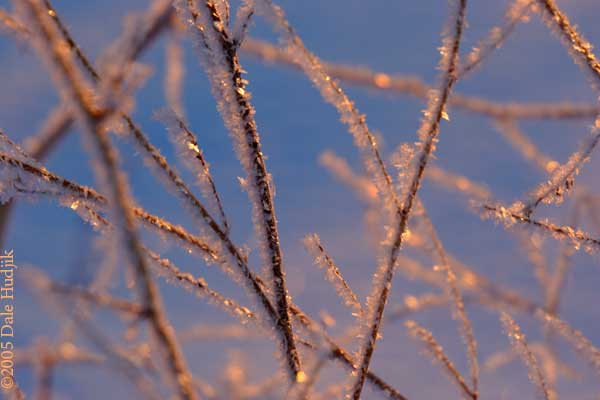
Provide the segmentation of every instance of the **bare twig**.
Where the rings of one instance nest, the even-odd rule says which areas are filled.
[[[317,265],[321,268],[325,269],[325,273],[328,280],[342,299],[344,303],[352,309],[353,313],[356,317],[360,317],[362,313],[362,306],[356,295],[342,275],[337,266],[325,250],[317,234],[314,234],[305,236],[304,243],[307,250],[313,257]]]
[[[38,50],[47,61],[50,67],[55,69],[55,78],[59,86],[66,90],[66,100],[72,103],[77,115],[89,138],[94,143],[101,166],[97,172],[98,178],[109,191],[114,215],[123,224],[117,229],[125,244],[125,248],[138,279],[138,288],[141,299],[148,309],[150,325],[159,342],[164,346],[163,351],[167,364],[179,393],[181,399],[197,399],[191,384],[191,378],[179,347],[164,312],[158,291],[150,275],[146,260],[142,254],[141,246],[137,235],[129,198],[127,185],[117,165],[115,150],[107,137],[102,130],[102,122],[107,115],[101,116],[89,100],[87,90],[83,85],[79,73],[68,54],[59,51],[61,40],[45,17],[48,13],[34,0],[24,2],[25,11],[33,23],[39,45]]]
[[[548,387],[540,369],[535,355],[531,351],[523,333],[522,332],[520,327],[507,313],[502,312],[501,317],[501,321],[514,349],[519,355],[527,367],[531,381],[535,384],[536,388],[540,393],[543,399],[547,400],[551,399],[550,395],[551,391]]]
[[[594,105],[584,104],[558,103],[504,103],[491,101],[483,98],[454,93],[448,101],[449,105],[472,113],[479,114],[493,118],[530,119],[592,119],[600,114],[600,108]],[[429,91],[433,89],[418,78],[395,75],[374,71],[367,68],[322,62],[324,70],[329,76],[351,84],[388,92],[395,94],[405,94],[422,99],[427,99]],[[241,48],[243,52],[268,63],[276,63],[295,68],[302,68],[298,61],[291,55],[266,42],[248,37]]]
[[[191,171],[195,173],[199,185],[205,198],[211,202],[219,215],[224,233],[229,235],[230,229],[230,225],[226,216],[223,205],[210,170],[209,165],[204,156],[203,152],[198,143],[196,135],[190,130],[179,114],[168,112],[162,112],[158,114],[158,118],[162,120],[167,124],[171,139],[178,149],[185,163]]]
[[[493,218],[503,222],[506,227],[510,227],[517,223],[536,228],[542,232],[551,234],[555,239],[567,240],[571,241],[575,249],[579,249],[582,245],[586,251],[595,252],[600,245],[600,239],[593,238],[585,232],[570,226],[560,226],[546,220],[538,220],[527,216],[520,212],[514,211],[512,209],[506,208],[500,205],[486,204],[481,206],[484,212],[482,215],[485,218]]]
[[[535,0],[515,0],[510,3],[505,13],[502,27],[496,27],[492,28],[487,36],[477,44],[466,58],[468,62],[462,65],[459,70],[458,75],[461,79],[479,66],[487,57],[504,43],[519,23],[527,18],[527,15],[531,10]]]
[[[477,393],[471,390],[460,373],[445,353],[441,345],[439,345],[431,332],[417,324],[415,321],[410,320],[405,322],[405,325],[411,336],[420,342],[423,347],[430,355],[434,360],[440,363],[453,382],[455,382],[467,397],[473,399],[477,399]]]
[[[569,21],[567,17],[558,7],[554,0],[535,0],[539,6],[537,9],[548,26],[555,31],[565,46],[572,56],[575,62],[588,72],[592,79],[592,85],[598,90],[600,90],[600,63],[592,50],[592,46],[577,30]]]
[[[188,0],[186,5],[179,6],[183,21],[191,24],[191,29],[200,39],[199,47],[213,60],[206,64],[223,119],[232,136],[240,160],[246,172],[248,181],[247,190],[252,204],[256,230],[261,242],[261,251],[265,264],[270,266],[273,282],[276,308],[278,316],[276,323],[281,333],[282,345],[287,361],[289,373],[294,381],[302,378],[303,374],[297,352],[290,319],[288,297],[273,198],[273,188],[261,149],[260,139],[254,117],[254,111],[238,59],[236,42],[234,43],[215,4],[212,0],[201,1],[199,10],[193,1]]]
[[[431,154],[433,153],[439,132],[439,125],[443,115],[446,103],[456,79],[456,71],[459,47],[464,24],[466,1],[462,0],[457,5],[457,9],[452,11],[455,18],[451,38],[445,39],[442,55],[441,65],[444,72],[440,92],[436,94],[432,93],[432,100],[426,113],[419,134],[421,142],[421,152],[418,157],[417,166],[410,179],[407,193],[402,205],[394,215],[397,220],[397,225],[391,233],[391,237],[388,258],[377,273],[373,289],[369,300],[372,314],[369,318],[367,332],[361,350],[358,372],[351,391],[351,395],[354,400],[358,400],[361,394],[365,378],[376,344],[379,330],[390,289],[396,263],[407,227],[410,214],[413,208],[423,175]]]
[[[496,120],[495,125],[500,133],[509,141],[513,148],[522,154],[523,158],[530,162],[543,172],[550,173],[559,166],[558,162],[552,159],[540,151],[537,147],[520,129],[516,121],[505,119]]]

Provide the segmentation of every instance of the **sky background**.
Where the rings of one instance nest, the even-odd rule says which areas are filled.
[[[361,300],[368,296],[377,251],[369,240],[364,218],[366,206],[318,164],[319,155],[328,149],[347,159],[355,171],[361,171],[361,160],[343,123],[302,73],[277,65],[266,65],[244,54],[240,58],[246,71],[268,168],[273,175],[276,192],[275,201],[290,292],[296,302],[316,317],[323,309],[335,316],[342,328],[353,321],[304,250],[302,239],[305,234],[317,232]],[[398,1],[370,0],[280,1],[290,21],[311,51],[327,61],[368,67],[386,73],[420,77],[429,84],[436,81],[442,27],[449,9],[447,0]],[[573,102],[593,104],[596,99],[586,76],[574,63],[557,38],[534,13],[474,74],[456,84],[455,91],[503,102]],[[513,234],[472,212],[464,198],[426,181],[420,193],[448,251],[478,272],[529,297],[540,300],[541,292]],[[20,203],[13,215],[5,246],[15,250],[17,263],[37,266],[59,281],[88,283],[104,256],[95,247],[96,234],[74,214],[52,202]],[[496,132],[489,118],[450,108],[450,120],[442,123],[435,164],[488,186],[498,200],[508,203],[520,198],[545,177],[522,157]],[[233,239],[256,250],[248,200],[236,177],[244,175],[210,93],[208,81],[189,39],[185,44],[185,112],[190,125],[198,136],[233,227]],[[49,76],[32,50],[4,35],[0,37],[0,129],[18,143],[34,133],[60,100]],[[460,398],[457,390],[408,337],[400,322],[385,327],[372,367],[411,399]],[[147,1],[54,0],[53,4],[82,48],[94,60],[122,32],[125,14],[146,9]],[[343,85],[372,128],[381,135],[384,156],[389,156],[400,143],[414,143],[425,103],[412,97]],[[192,371],[206,381],[218,382],[233,351],[247,352],[250,380],[259,381],[277,369],[274,344],[266,338],[249,342],[223,340],[186,344],[184,348]],[[597,257],[578,253],[564,291],[560,314],[595,343],[600,343],[599,271]],[[163,90],[165,41],[163,37],[140,60],[152,66],[153,73],[136,97],[133,117],[168,159],[174,162],[176,154],[161,123],[151,117],[166,104]],[[197,232],[183,209],[152,175],[139,154],[121,138],[117,140],[135,199],[146,209]],[[98,367],[70,368],[57,369],[57,398],[72,399],[129,398],[136,395],[125,381]],[[520,127],[543,151],[563,163],[591,129],[591,119],[555,121],[525,121]],[[233,319],[199,299],[161,281],[161,287],[170,319],[179,331],[200,324],[233,323]],[[16,335],[19,348],[26,348],[41,334],[54,339],[62,323],[18,282]],[[79,129],[75,128],[45,163],[51,171],[82,184],[94,185],[93,174],[81,145]],[[535,398],[523,365],[517,362],[482,376],[482,399]],[[217,270],[152,236],[144,236],[149,243],[184,269],[205,277],[213,287],[244,302],[244,295]],[[469,1],[462,55],[501,20],[508,1]],[[416,319],[436,335],[460,370],[467,372],[464,352],[448,307],[421,313]],[[468,308],[480,350],[480,361],[509,345],[495,313],[477,306]],[[600,388],[589,368],[561,343],[561,357],[583,374],[578,381],[559,379],[559,394],[568,399],[596,399]],[[591,43],[600,43],[599,6],[594,0],[560,0],[559,5]],[[397,275],[389,305],[400,304],[404,296],[433,290]],[[596,192],[600,162],[594,156],[576,182]],[[257,18],[249,35],[275,42],[275,37],[264,20]],[[542,337],[538,323],[525,316],[515,316],[532,341]],[[565,224],[568,204],[545,209],[539,214]],[[26,392],[31,393],[35,382],[31,369],[18,368],[16,376]],[[116,337],[119,325],[107,316],[100,316],[104,330]],[[549,237],[547,257],[553,262],[558,245]],[[190,183],[190,176],[182,165],[175,163]],[[326,373],[339,379],[339,368]],[[8,1],[0,0],[0,7],[12,8]],[[368,391],[365,398],[379,398]]]

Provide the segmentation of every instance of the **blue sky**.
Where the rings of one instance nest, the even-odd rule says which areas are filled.
[[[335,316],[346,312],[302,247],[302,236],[317,231],[361,299],[368,294],[377,252],[368,241],[364,220],[365,206],[318,164],[320,153],[329,149],[346,158],[355,170],[362,171],[359,156],[335,111],[300,72],[276,65],[264,65],[242,54],[268,167],[276,187],[276,205],[290,290],[295,300],[314,316],[324,309]],[[416,76],[435,84],[442,28],[448,11],[447,1],[307,0],[280,2],[309,49],[327,61],[357,65],[392,74]],[[562,45],[536,14],[531,16],[481,68],[455,86],[455,91],[499,101],[593,103],[596,99],[585,74],[575,65]],[[539,299],[541,294],[525,256],[521,254],[515,238],[499,226],[474,214],[462,197],[426,182],[420,194],[448,250],[479,272],[530,297]],[[513,202],[545,178],[497,134],[488,118],[450,108],[450,121],[443,121],[435,163],[486,185],[500,201]],[[102,255],[93,250],[94,232],[69,211],[52,202],[20,203],[13,217],[6,245],[15,249],[18,262],[35,264],[56,279],[86,282]],[[243,175],[192,44],[186,42],[185,106],[188,122],[198,136],[232,222],[235,241],[248,244],[256,252],[248,200],[236,178]],[[24,45],[15,45],[8,36],[0,36],[0,128],[18,143],[34,133],[59,99],[49,76],[34,53]],[[401,324],[386,327],[373,366],[411,398],[422,399],[448,394],[458,399],[459,393],[409,340]],[[123,15],[146,8],[146,1],[57,0],[53,3],[83,49],[95,60],[123,29]],[[372,128],[381,135],[386,158],[402,142],[415,142],[424,104],[414,98],[344,85]],[[600,309],[595,305],[599,280],[597,256],[578,254],[564,293],[563,316],[595,342],[600,344]],[[154,72],[137,96],[133,117],[170,161],[176,158],[163,126],[151,116],[165,105],[163,85],[165,39],[160,40],[141,58]],[[155,180],[141,158],[124,139],[116,139],[137,201],[149,210],[197,232],[176,200]],[[591,128],[592,120],[525,121],[521,128],[543,151],[563,162]],[[91,369],[60,369],[57,388],[63,398],[103,398],[107,393],[124,399],[130,389],[120,380],[106,387],[110,375]],[[179,330],[200,323],[232,322],[230,318],[188,294],[161,284],[170,319]],[[83,184],[93,185],[93,174],[81,145],[79,129],[74,129],[45,164],[50,170]],[[185,346],[187,358],[194,372],[210,381],[217,381],[231,349],[249,349],[245,343],[221,341]],[[59,321],[41,310],[21,283],[18,298],[18,342],[25,348],[38,334],[56,335]],[[482,394],[485,399],[535,398],[521,363],[483,376]],[[469,2],[462,55],[500,21],[508,1]],[[460,369],[467,371],[463,350],[448,308],[426,312],[417,319],[436,334]],[[475,307],[469,308],[482,359],[508,346],[495,313]],[[148,241],[187,270],[206,277],[215,288],[242,300],[241,291],[216,270],[149,236]],[[599,44],[598,5],[592,0],[562,0],[559,4],[590,42]],[[560,380],[559,393],[568,398],[591,399],[598,386],[588,368],[561,345],[563,357],[585,374],[580,382]],[[267,339],[252,345],[248,358],[261,367],[251,370],[253,380],[264,377],[277,367],[272,343]],[[427,287],[397,276],[390,304],[399,303],[405,295],[427,291]],[[594,156],[576,182],[595,192],[600,164]],[[275,38],[265,20],[257,19],[249,35],[274,42]],[[540,338],[539,326],[527,317],[517,317],[529,337]],[[545,208],[542,213],[564,224],[568,202],[562,207]],[[34,385],[30,369],[21,369],[24,389],[30,393]],[[548,238],[549,260],[556,256],[556,244]],[[116,330],[117,325],[107,318],[106,331]],[[9,1],[0,0],[1,7],[10,8]],[[182,165],[177,165],[185,177],[190,178]],[[352,322],[349,318],[340,317],[340,324]]]

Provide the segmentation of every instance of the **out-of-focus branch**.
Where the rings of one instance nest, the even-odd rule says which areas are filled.
[[[449,105],[470,112],[487,116],[492,118],[533,119],[592,119],[600,114],[600,107],[594,105],[563,103],[538,104],[534,103],[501,103],[478,97],[468,96],[455,92],[448,101]],[[323,66],[326,72],[333,77],[347,83],[396,94],[406,94],[426,101],[428,94],[432,87],[424,83],[420,78],[395,75],[374,71],[368,68],[323,62]],[[263,41],[247,37],[241,48],[243,52],[266,63],[279,64],[297,69],[301,68],[291,55],[273,45]]]

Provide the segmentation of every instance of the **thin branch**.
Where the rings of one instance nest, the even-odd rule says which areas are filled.
[[[209,301],[214,304],[227,311],[232,315],[244,322],[251,319],[256,319],[257,317],[251,310],[246,307],[242,306],[235,301],[210,288],[204,279],[199,277],[195,277],[189,273],[181,272],[178,267],[167,259],[162,258],[152,251],[146,250],[147,253],[159,268],[157,273],[166,277],[168,281],[175,281],[188,290],[200,297],[208,297]]]
[[[551,171],[545,181],[539,184],[537,188],[531,192],[528,199],[522,202],[515,202],[510,208],[519,209],[525,216],[530,216],[541,203],[555,203],[560,204],[563,200],[565,194],[570,192],[574,186],[574,179],[579,173],[583,165],[589,161],[592,154],[600,141],[600,124],[593,130],[592,134],[583,139],[579,146],[577,151],[572,154],[564,165],[560,166],[555,166]]]
[[[504,223],[505,227],[510,228],[516,223],[536,228],[542,232],[551,234],[555,239],[566,240],[570,240],[576,250],[583,246],[586,251],[591,252],[597,251],[600,246],[600,239],[591,237],[588,233],[570,226],[561,226],[545,220],[539,220],[531,218],[520,212],[514,211],[510,208],[507,208],[500,205],[488,204],[483,204],[481,207],[483,211],[482,218],[491,218]]]
[[[600,377],[600,349],[597,347],[579,331],[575,329],[562,320],[541,310],[536,313],[537,317],[572,346],[581,357],[590,363],[590,364],[594,369],[596,374]]]
[[[66,105],[61,105],[51,111],[39,132],[27,140],[26,149],[37,160],[43,160],[50,153],[66,134],[74,121],[72,113]],[[144,25],[145,29],[142,38],[133,45],[131,54],[133,62],[159,35],[167,25],[166,21],[172,16],[172,8],[167,4],[164,15],[151,14],[151,18]],[[80,63],[85,67],[87,72],[94,81],[98,80],[99,76],[86,56],[70,34],[66,26],[59,18],[57,13],[48,0],[44,0],[49,14],[59,29],[68,46],[75,51]],[[0,205],[0,243],[3,242],[11,211],[11,204]],[[13,19],[23,33],[23,37],[30,43],[30,32],[28,28],[17,20]],[[129,117],[124,117],[129,129],[140,130],[133,123]]]
[[[536,145],[521,131],[516,121],[507,119],[500,119],[495,121],[494,125],[502,136],[507,139],[514,149],[518,151],[523,157],[525,159],[530,162],[543,172],[550,173],[559,166],[559,163],[540,151]]]
[[[450,378],[468,398],[477,399],[478,393],[471,390],[460,373],[445,353],[441,345],[439,345],[431,332],[417,324],[415,321],[410,320],[405,322],[405,325],[411,336],[419,342],[435,361],[439,363],[450,377]]]
[[[551,315],[557,315],[560,301],[563,291],[568,272],[570,271],[572,263],[572,257],[574,253],[573,247],[563,244],[560,249],[560,253],[556,259],[552,276],[549,277],[545,292],[545,305],[544,309]],[[576,226],[580,224],[583,204],[582,197],[577,196],[574,201],[572,207],[568,220],[569,226]]]
[[[91,188],[87,188],[58,176],[48,171],[12,158],[6,155],[0,154],[0,161],[47,181],[59,188],[66,190],[76,201],[64,203],[74,211],[78,211],[81,205],[105,208],[107,200]],[[160,232],[173,237],[185,244],[191,249],[198,249],[200,254],[211,259],[219,259],[219,254],[215,249],[211,249],[203,240],[191,234],[181,227],[173,224],[140,208],[133,208],[133,212],[144,223]],[[239,267],[244,269],[247,279],[254,285],[256,293],[263,293],[265,301],[264,305],[270,317],[274,319],[275,311],[264,293],[263,285],[259,278],[247,267],[247,261],[225,234],[221,239],[226,245],[223,250],[227,252],[236,259]],[[392,399],[401,400],[406,399],[397,390],[369,370],[367,377],[368,381]],[[328,338],[327,342],[330,347],[333,356],[349,368],[353,369],[354,361],[348,352],[336,344],[332,339]],[[295,316],[302,325],[313,332],[316,324],[296,306],[292,306],[292,310]],[[46,196],[56,196],[57,190],[40,194]],[[106,226],[108,222],[99,221]]]
[[[230,230],[230,225],[226,216],[223,205],[210,170],[209,165],[205,158],[196,136],[188,127],[180,115],[169,111],[160,113],[156,116],[166,124],[172,141],[176,146],[185,164],[196,176],[197,181],[205,198],[212,203],[214,211],[216,210],[221,220],[222,228],[225,234],[229,234]]]
[[[505,12],[503,26],[492,28],[487,36],[477,44],[466,58],[469,61],[463,65],[461,65],[457,74],[461,79],[479,66],[484,60],[490,56],[492,52],[502,46],[507,39],[513,32],[519,23],[527,19],[527,14],[532,10],[535,0],[513,0]]]
[[[430,157],[434,150],[438,135],[440,122],[444,113],[446,103],[456,79],[456,71],[459,47],[464,25],[466,0],[462,0],[456,5],[457,9],[452,11],[452,15],[455,19],[451,37],[444,40],[441,64],[443,74],[441,88],[439,93],[432,93],[432,100],[426,113],[419,134],[421,148],[416,169],[412,174],[405,199],[395,215],[398,224],[391,233],[388,258],[376,274],[375,281],[368,301],[372,314],[368,323],[367,333],[361,348],[361,354],[358,366],[359,370],[351,391],[351,395],[354,400],[358,400],[361,394],[365,378],[376,344],[379,330],[390,289],[396,263],[403,241],[408,224],[409,217],[414,205],[424,172]]]
[[[218,258],[216,250],[212,249],[199,238],[189,233],[179,226],[174,225],[163,219],[153,215],[140,208],[133,208],[134,213],[142,222],[167,235],[172,236],[191,248],[198,249],[199,253],[214,259]],[[61,187],[65,188],[82,201],[86,200],[99,205],[106,203],[106,199],[92,189],[83,187],[44,170],[40,170],[30,165],[23,163],[19,163],[8,157],[0,155],[0,160],[7,160],[37,176],[41,176]],[[377,375],[369,371],[366,378],[370,383],[383,392],[390,398],[398,400],[406,400],[401,394]],[[353,369],[354,361],[347,351],[330,339],[326,339],[332,356],[349,368]],[[245,266],[248,275],[248,279],[256,284],[256,292],[263,292],[263,288],[258,278],[248,268],[245,259],[237,252],[237,248],[232,245],[225,249],[232,254],[238,254],[239,266]],[[312,331],[315,323],[295,305],[291,310],[300,323]],[[197,290],[203,291],[202,287],[197,284],[201,281],[187,281],[190,275],[183,274],[182,278],[174,277],[177,281],[190,282],[190,285],[195,285]],[[266,306],[270,316],[275,316],[275,311],[267,298]],[[75,211],[79,207],[71,208]]]
[[[21,194],[42,195],[46,197],[58,197],[61,202],[76,212],[83,207],[87,211],[94,213],[92,221],[103,223],[99,210],[104,210],[109,205],[106,198],[91,188],[79,185],[67,179],[61,177],[47,170],[0,153],[0,165],[12,167],[24,172],[49,185],[49,191],[25,191]],[[217,256],[214,250],[209,247],[203,240],[190,234],[181,227],[148,212],[142,208],[133,207],[134,216],[146,225],[155,229],[199,250],[202,255],[210,260],[216,260]],[[7,180],[5,184],[14,184],[11,180]],[[5,187],[2,195],[7,196]],[[67,196],[63,200],[61,196]]]
[[[143,316],[147,311],[144,307],[138,304],[130,302],[130,301],[92,290],[82,287],[74,286],[51,281],[48,289],[55,293],[69,297],[77,298],[96,305],[139,316]]]
[[[240,5],[237,11],[236,16],[235,24],[232,28],[232,34],[231,32],[232,41],[236,48],[239,48],[243,43],[254,13],[254,6],[253,1],[246,1]]]
[[[421,202],[417,200],[415,214],[418,214],[418,221],[422,228],[425,236],[429,237],[433,248],[429,250],[434,253],[434,257],[439,265],[435,266],[446,275],[446,283],[443,288],[453,301],[454,309],[454,317],[457,321],[459,325],[459,331],[466,347],[467,357],[471,374],[472,385],[471,390],[475,400],[478,396],[479,374],[479,365],[477,357],[477,344],[474,337],[472,325],[467,315],[462,296],[459,289],[456,275],[449,258],[438,236],[433,224]]]
[[[327,280],[335,289],[339,297],[343,300],[344,304],[352,309],[354,315],[358,318],[362,315],[362,306],[356,295],[342,275],[337,266],[325,250],[317,234],[305,235],[304,244],[307,250],[312,256],[319,267],[325,270]]]
[[[425,178],[432,181],[438,185],[451,190],[454,190],[471,198],[483,201],[492,197],[491,193],[487,187],[478,183],[472,181],[466,177],[441,168],[434,164],[431,164],[428,168],[425,174]]]
[[[193,400],[197,398],[191,383],[191,377],[178,344],[162,308],[162,304],[159,293],[149,273],[147,262],[143,256],[134,221],[134,215],[130,207],[129,188],[117,164],[117,155],[108,137],[104,134],[102,126],[103,118],[99,118],[98,112],[89,101],[87,89],[83,86],[81,77],[69,54],[59,51],[61,40],[45,17],[48,13],[34,0],[26,0],[24,4],[25,11],[31,19],[39,41],[38,50],[53,70],[59,87],[64,88],[67,101],[72,102],[79,120],[89,139],[96,147],[96,156],[100,161],[96,176],[108,190],[115,219],[121,224],[117,231],[124,242],[124,246],[138,279],[137,285],[141,299],[148,309],[150,325],[159,342],[163,347],[164,357],[179,393],[180,398]]]
[[[78,307],[73,307],[72,302],[65,302],[63,298],[51,290],[52,285],[48,277],[40,270],[29,266],[22,272],[29,288],[34,295],[40,298],[42,305],[53,307],[59,316],[73,321],[80,332],[96,346],[100,349],[113,368],[130,380],[143,396],[153,400],[157,400],[156,388],[153,383],[145,376],[139,363],[122,349],[113,345],[92,322],[86,314]],[[102,359],[74,350],[72,346],[64,347],[60,346],[54,358],[77,363],[102,362]],[[37,351],[31,356],[35,359]]]
[[[449,105],[472,113],[479,114],[492,118],[531,119],[547,120],[552,119],[592,119],[600,115],[600,109],[597,105],[562,103],[504,103],[491,101],[487,99],[455,93],[448,101]],[[421,99],[427,99],[429,91],[433,89],[418,78],[395,75],[374,71],[364,67],[350,66],[326,62],[322,62],[323,68],[327,75],[350,84],[397,94],[406,94]],[[248,37],[241,48],[243,52],[266,63],[277,63],[297,69],[302,69],[300,62],[292,55],[266,42]]]
[[[179,176],[175,170],[170,166],[157,148],[151,144],[149,140],[128,115],[123,115],[123,119],[141,152],[149,157],[150,161],[156,166],[155,171],[166,178],[164,182],[183,200],[200,220],[202,227],[214,236],[216,248],[225,248],[218,253],[222,255],[228,254],[230,258],[226,260],[218,260],[221,266],[235,265],[239,270],[241,276],[235,279],[243,281],[247,289],[266,310],[274,325],[278,325],[278,318],[266,295],[255,280],[252,273],[249,269],[245,258],[220,227]],[[193,244],[194,248],[199,247],[202,252],[206,252],[210,258],[214,258],[215,252],[207,250],[206,246],[202,242],[192,238],[188,235],[182,233],[180,229],[172,229],[177,228],[158,217],[150,215],[138,209],[134,209],[134,212],[143,218],[145,222],[179,238]],[[142,40],[138,41],[137,54],[134,46],[131,55],[139,54],[164,27],[168,26],[167,22],[172,14],[171,8],[167,8],[163,17],[159,14],[157,18],[152,18],[146,25],[146,34],[141,36]],[[231,268],[225,267],[227,273],[234,273]],[[155,12],[150,12],[150,16],[157,16]],[[93,71],[88,71],[93,78]]]
[[[573,58],[575,62],[588,72],[592,79],[592,84],[596,90],[600,90],[600,63],[592,50],[593,46],[585,39],[569,21],[567,17],[558,7],[554,0],[535,0],[539,5],[538,10],[548,27],[555,31]]]
[[[86,70],[90,72],[94,80],[99,80],[99,76],[94,70],[92,64],[82,52],[78,45],[74,41],[65,25],[62,21],[57,12],[51,4],[49,0],[42,0],[44,6],[48,15],[52,18],[54,22],[60,31],[60,33],[68,46],[74,54],[76,58],[82,65]]]
[[[522,332],[520,327],[507,313],[503,312],[501,314],[501,321],[513,347],[519,355],[527,367],[530,380],[535,384],[536,388],[542,397],[546,400],[550,400],[551,398],[550,394],[551,392],[547,385],[544,377],[539,367],[536,357],[531,351],[523,333]]]
[[[309,333],[315,333],[323,339],[331,354],[331,356],[342,364],[351,371],[356,370],[356,361],[347,350],[340,346],[321,329],[319,329],[318,324],[312,320],[296,305],[292,304],[291,310],[295,318],[307,329]],[[406,400],[408,399],[404,396],[388,383],[369,370],[366,375],[366,380],[370,382],[374,387],[382,392],[388,397],[395,400]],[[310,343],[305,343],[310,348],[316,347]]]
[[[240,161],[246,172],[249,183],[247,189],[252,204],[256,231],[261,243],[261,252],[265,264],[270,266],[274,288],[275,301],[278,317],[276,321],[279,329],[291,379],[295,381],[302,373],[299,356],[296,347],[291,324],[286,283],[273,198],[273,189],[270,175],[267,171],[256,123],[254,119],[254,111],[238,59],[236,45],[232,40],[219,12],[212,0],[200,1],[201,8],[197,9],[194,1],[188,0],[186,5],[182,4],[179,8],[182,19],[189,24],[192,32],[200,37],[198,46],[212,61],[206,61],[206,65],[220,112],[234,142]]]

